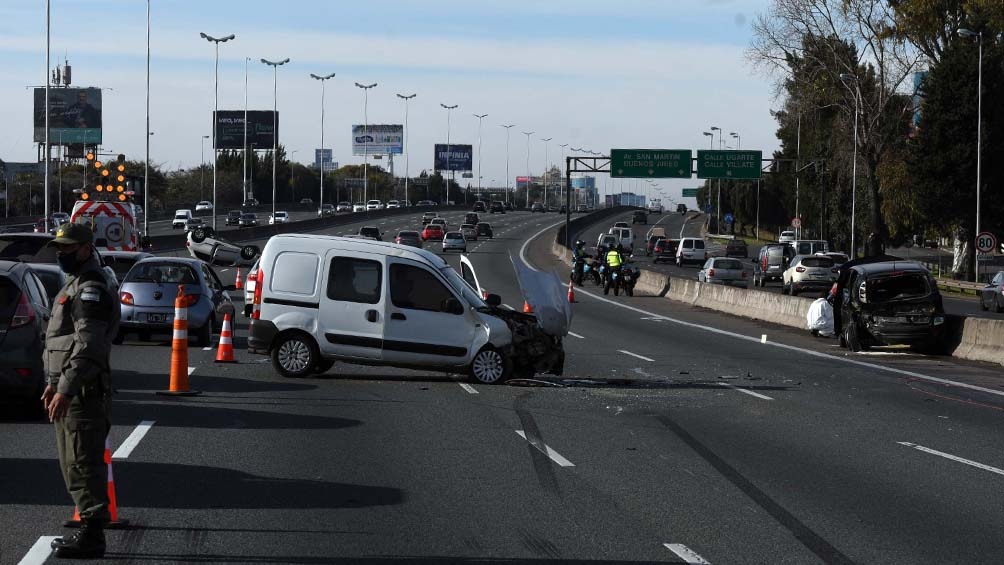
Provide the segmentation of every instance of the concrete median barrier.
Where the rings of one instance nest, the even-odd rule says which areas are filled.
[[[953,345],[957,339],[958,344],[951,353],[954,357],[970,360],[983,361],[1004,364],[1004,320],[964,317],[953,317],[956,320],[950,320],[949,329],[949,343]]]

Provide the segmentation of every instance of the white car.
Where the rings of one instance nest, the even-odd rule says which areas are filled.
[[[269,217],[269,225],[280,224],[287,224],[290,220],[288,213],[285,211],[276,211],[275,214]]]
[[[366,204],[366,210],[380,210],[384,209],[384,204],[379,200],[369,200]]]
[[[829,290],[837,278],[839,270],[835,267],[833,258],[825,255],[798,255],[793,257],[788,267],[782,274],[782,294],[788,294],[794,296],[806,291],[820,293]]]
[[[208,201],[201,201],[196,204],[195,211],[212,211],[213,207],[212,203]]]
[[[792,242],[795,241],[795,231],[782,231],[777,242],[782,243]]]
[[[401,207],[400,201],[396,200],[389,200],[386,205],[386,209],[397,209]]]
[[[218,238],[212,228],[207,226],[194,229],[187,234],[186,246],[190,255],[194,258],[199,259],[216,266],[239,267],[251,267],[260,255],[261,251],[259,247],[254,245],[239,246]]]
[[[336,206],[336,212],[349,212],[353,211],[353,207],[351,203],[347,201],[339,201]]]
[[[356,203],[352,205],[352,212],[364,212],[367,210],[367,206],[363,203]]]
[[[562,283],[553,272],[533,271],[514,264],[520,286],[537,315],[530,315],[501,307],[501,297],[492,294],[483,299],[474,276],[463,277],[439,256],[428,251],[388,243],[323,235],[283,234],[268,239],[261,257],[255,289],[253,313],[247,340],[249,353],[269,355],[277,372],[285,377],[304,377],[325,372],[337,362],[465,373],[477,384],[496,384],[513,377],[528,378],[537,373],[562,374],[565,355],[562,344],[572,316]]]
[[[452,231],[446,233],[442,242],[442,251],[444,252],[454,250],[463,252],[467,252],[467,241],[462,232],[456,231]]]

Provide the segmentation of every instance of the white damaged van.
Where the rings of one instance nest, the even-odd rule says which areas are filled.
[[[527,378],[538,372],[561,375],[564,361],[562,340],[570,326],[571,312],[556,274],[516,268],[522,291],[537,313],[528,314],[501,307],[501,297],[481,290],[469,259],[462,257],[464,277],[457,273],[445,260],[429,251],[382,242],[323,235],[283,234],[271,237],[263,248],[257,271],[248,341],[249,352],[270,355],[275,369],[285,377],[299,377],[326,372],[336,362],[467,373],[475,383],[500,383],[514,376]]]

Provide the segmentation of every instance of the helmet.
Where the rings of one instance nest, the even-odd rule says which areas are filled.
[[[581,240],[576,240],[574,244],[575,247],[577,248],[581,248],[585,246],[585,242]]]

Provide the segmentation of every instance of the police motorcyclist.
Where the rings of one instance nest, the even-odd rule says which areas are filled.
[[[585,252],[585,242],[581,240],[576,240],[573,247],[572,254],[572,280],[581,287],[583,276],[585,259],[592,256]]]
[[[614,283],[614,275],[620,276],[621,267],[624,262],[622,254],[623,247],[619,244],[615,247],[612,245],[605,255],[605,260],[607,267],[607,274],[604,287],[604,295],[609,294],[610,287],[613,285],[615,297],[619,295],[619,284]]]

